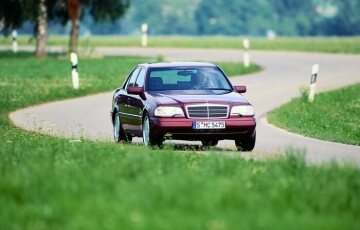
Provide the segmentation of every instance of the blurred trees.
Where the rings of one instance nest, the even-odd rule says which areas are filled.
[[[80,23],[80,20],[84,14],[83,15],[83,10],[84,11],[91,15],[92,19],[96,22],[106,22],[108,21],[113,22],[120,17],[123,16],[130,4],[130,0],[58,0],[61,4],[62,7],[55,9],[56,14],[64,26],[70,19],[71,24],[70,39],[70,50],[76,52],[78,45],[78,39]]]
[[[315,11],[315,5],[313,1],[309,0],[302,1],[296,0],[268,0],[269,4],[271,4],[271,9],[273,13],[273,17],[268,19],[272,21],[272,29],[280,35],[314,35],[313,29],[312,31],[316,16]]]
[[[64,25],[70,20],[72,25],[70,36],[70,48],[73,52],[77,50],[78,31],[83,9],[97,22],[111,21],[113,22],[124,14],[129,6],[131,0],[25,0],[1,0],[0,11],[0,20],[3,24],[2,32],[7,35],[11,30],[20,27],[24,22],[29,21],[34,25],[34,34],[37,38],[36,55],[39,57],[43,57],[46,53],[46,43],[48,35],[48,25],[49,21],[56,21]]]
[[[150,25],[149,30],[149,34],[197,34],[197,24],[194,17],[198,4],[201,0],[154,0],[150,1],[146,0],[132,0],[128,14],[125,18],[123,23],[121,23],[122,27],[121,29],[126,32],[131,33],[139,29],[141,24],[145,22]]]
[[[222,0],[214,0],[210,1],[202,1],[199,6],[196,12],[196,17],[198,24],[198,33],[203,34],[220,34],[237,35],[241,34],[262,35],[266,34],[266,31],[272,27],[270,19],[272,16],[271,6],[268,1],[260,0],[253,0],[250,2],[246,0],[227,0],[226,3]]]
[[[360,35],[360,0],[307,0],[303,1],[295,0],[199,0],[133,0],[127,15],[119,22],[113,26],[113,31],[117,33],[128,34],[138,33],[141,23],[145,22],[149,23],[150,34],[183,34],[206,35],[215,35],[219,34],[228,35],[242,35],[265,36],[268,30],[274,30],[277,34],[286,36],[325,35]],[[92,32],[97,34],[97,28],[104,28],[99,25],[94,25]]]
[[[3,33],[4,33],[8,34],[11,30],[12,28],[16,28],[20,26],[21,26],[24,21],[24,20],[29,19],[24,14],[24,10],[21,4],[21,1],[17,0],[3,0],[1,1],[0,10],[0,20],[2,21]]]
[[[36,36],[36,48],[35,53],[38,58],[44,57],[46,53],[46,46],[48,34],[47,20],[54,19],[55,16],[52,10],[55,6],[57,1],[55,0],[29,0],[25,1],[19,0],[2,0],[0,8],[0,20],[2,20],[4,25],[3,32],[5,34],[9,34],[10,31],[19,27],[26,21],[32,22],[33,26],[33,31]]]
[[[178,34],[201,35],[241,35],[266,36],[267,31],[271,30],[282,36],[335,35],[360,35],[360,0],[255,0],[249,1],[241,0],[132,0],[129,8],[129,0],[81,0],[80,15],[75,17],[81,21],[73,21],[74,29],[81,25],[82,30],[97,34],[139,34],[140,25],[145,22],[149,24],[149,33],[159,35]],[[1,0],[0,11],[0,20],[11,21],[7,28],[20,26],[22,21],[29,21],[36,22],[33,15],[37,13],[37,7],[30,5],[41,0]],[[49,30],[54,32],[61,33],[65,31],[60,25],[69,25],[69,16],[65,3],[79,0],[45,0],[47,4],[54,4],[47,12],[50,22]],[[21,7],[20,2],[31,7],[25,10]]]
[[[324,34],[333,35],[360,35],[360,0],[334,0],[333,3],[334,9],[336,12],[333,17],[327,17],[322,21],[320,26],[324,32]],[[328,13],[332,13],[332,9],[330,8]]]
[[[36,53],[36,57],[40,58],[44,57],[46,54],[46,50],[48,34],[48,22],[47,24],[48,19],[48,15],[47,11],[48,7],[45,0],[39,0],[38,3],[37,7],[38,9],[37,14],[37,18],[36,22],[37,28],[36,35],[37,33]]]

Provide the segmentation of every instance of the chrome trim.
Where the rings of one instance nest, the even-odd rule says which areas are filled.
[[[121,114],[129,116],[138,117],[142,118],[142,116],[140,115],[136,115],[122,112],[118,112]]]
[[[187,105],[185,106],[185,110],[187,118],[196,119],[215,119],[228,118],[229,116],[229,107],[231,107],[227,104],[219,104],[207,103],[203,103],[201,104],[193,104]],[[189,115],[188,108],[191,107],[205,107],[203,106],[209,107],[222,106],[227,108],[226,115],[227,116],[219,117],[209,117],[209,110],[208,113],[208,117],[190,117]]]

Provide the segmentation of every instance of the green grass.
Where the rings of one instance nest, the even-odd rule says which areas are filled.
[[[0,198],[1,207],[0,224],[1,229],[172,229],[234,229],[273,228],[282,229],[297,228],[356,229],[360,227],[358,216],[360,209],[360,199],[358,195],[360,191],[359,170],[354,168],[342,168],[337,166],[309,167],[300,158],[292,157],[266,162],[247,161],[240,158],[230,158],[215,154],[208,156],[197,155],[193,152],[175,152],[171,150],[148,150],[142,147],[92,143],[88,142],[70,144],[65,140],[56,140],[25,135],[27,139],[1,144],[0,157],[1,161]]]
[[[321,52],[332,53],[351,53],[356,54],[360,53],[360,37],[280,37],[273,40],[269,40],[264,38],[250,38],[251,42],[251,50],[291,51]],[[243,37],[219,36],[201,36],[197,37],[191,36],[149,36],[149,47],[166,47],[189,48],[214,48],[237,49],[243,49],[242,43]],[[84,47],[107,46],[136,47],[140,46],[140,36],[93,36],[89,38],[80,37],[80,44]],[[55,45],[68,46],[68,36],[50,36],[49,45]],[[23,45],[30,44],[35,44],[34,38],[29,44],[29,37],[25,36],[20,36],[19,40],[19,44]],[[6,38],[0,38],[0,44],[11,46],[11,37]]]
[[[230,77],[244,75],[254,73],[261,71],[261,67],[259,65],[252,63],[251,63],[249,67],[245,67],[243,63],[229,62],[217,62],[219,63],[215,63],[220,66],[222,70],[226,73],[226,75]]]
[[[325,140],[356,145],[360,145],[360,83],[334,91],[318,94],[313,103],[308,103],[306,97],[302,97],[294,99],[290,102],[271,112],[268,117],[270,122],[280,127],[290,131]]]
[[[0,87],[9,88],[17,86],[21,89],[21,93],[15,90],[11,90],[7,92],[7,100],[1,100],[0,105],[0,111],[6,108],[10,102],[17,106],[16,108],[21,108],[27,105],[42,102],[50,101],[59,98],[68,98],[108,90],[113,90],[122,84],[129,73],[138,63],[154,61],[148,58],[134,57],[119,58],[117,57],[107,57],[99,59],[91,59],[93,58],[83,59],[80,57],[79,65],[80,81],[81,86],[79,91],[72,90],[71,80],[70,63],[68,56],[64,55],[54,54],[44,60],[35,60],[30,53],[19,53],[15,55],[9,52],[0,53],[1,66],[0,69],[0,76],[2,76]],[[237,63],[220,62],[218,63],[229,76],[238,76],[259,71],[261,69],[257,64],[252,64],[249,68],[245,68],[243,64]]]
[[[355,167],[332,164],[317,166],[308,166],[302,157],[291,154],[281,158],[273,158],[265,162],[242,159],[237,153],[231,158],[227,151],[211,150],[206,155],[197,154],[197,150],[178,150],[170,145],[163,150],[151,150],[142,146],[84,141],[71,143],[67,139],[55,138],[21,130],[13,126],[9,120],[8,113],[16,109],[42,102],[78,96],[112,89],[122,83],[124,76],[135,64],[147,60],[140,57],[117,57],[94,60],[81,60],[79,67],[84,88],[76,92],[71,90],[68,59],[61,56],[55,55],[39,61],[24,53],[16,57],[0,52],[0,229],[142,229],[234,229],[273,228],[282,229],[297,228],[358,229],[360,225],[358,215],[360,211],[360,170]]]

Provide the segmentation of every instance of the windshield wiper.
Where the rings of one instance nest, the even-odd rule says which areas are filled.
[[[203,88],[200,90],[221,90],[232,91],[232,89],[224,88]]]

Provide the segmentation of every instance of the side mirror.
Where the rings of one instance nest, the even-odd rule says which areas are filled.
[[[247,91],[246,86],[235,86],[235,91],[239,93],[245,93]]]
[[[141,94],[144,92],[144,88],[142,87],[128,87],[127,89],[127,93],[130,94],[140,95]]]
[[[127,93],[129,94],[138,95],[142,98],[140,99],[146,100],[146,97],[144,93],[144,88],[142,87],[128,87],[127,89]]]

